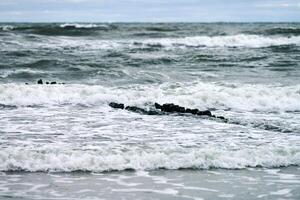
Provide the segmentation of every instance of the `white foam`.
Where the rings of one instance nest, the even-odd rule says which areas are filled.
[[[239,111],[296,111],[300,110],[300,85],[288,86],[239,84],[241,85],[221,85],[214,83],[192,82],[187,83],[167,83],[159,85],[155,84],[149,85],[130,85],[126,87],[106,87],[98,85],[78,85],[74,84],[68,85],[42,85],[4,84],[0,85],[0,104],[21,106],[34,105],[38,104],[41,105],[79,104],[96,105],[107,105],[108,102],[115,101],[124,103],[128,105],[137,105],[141,106],[147,103],[155,103],[153,102],[166,103],[172,102],[187,107],[195,107],[201,109],[213,108],[222,109],[231,109]]]
[[[300,36],[285,37],[283,36],[271,36],[249,35],[239,34],[241,35],[217,36],[196,36],[192,37],[170,38],[163,38],[141,39],[116,39],[108,40],[102,39],[78,38],[63,36],[43,36],[43,42],[38,42],[28,41],[24,39],[20,42],[16,42],[16,38],[12,44],[17,44],[21,47],[34,49],[37,48],[50,48],[54,49],[67,48],[76,48],[80,50],[89,50],[110,49],[133,48],[144,46],[160,46],[167,49],[197,47],[242,47],[255,48],[275,46],[286,45],[300,45]],[[84,27],[88,28],[89,27],[91,28],[95,25],[85,25]],[[77,25],[72,25],[75,27],[82,27]]]
[[[252,35],[238,34],[240,35],[218,36],[199,36],[180,38],[172,38],[150,39],[143,41],[143,44],[150,45],[162,45],[167,47],[171,47],[179,45],[185,46],[196,47],[200,46],[213,47],[250,47],[254,48],[274,46],[283,45],[292,45],[290,44],[300,45],[300,36],[288,37],[272,37],[256,35]]]
[[[218,195],[218,197],[223,198],[232,198],[236,196],[233,194],[220,194],[222,195]]]
[[[281,189],[283,190],[279,190],[274,192],[270,192],[270,194],[275,195],[287,195],[288,194],[293,190],[289,189]]]
[[[98,27],[107,28],[109,27],[104,25],[90,24],[83,24],[71,23],[67,23],[65,24],[61,24],[60,27],[63,28],[68,27],[83,28],[88,28],[86,29],[91,28],[96,28]]]
[[[96,50],[105,49],[103,50],[110,49],[115,49],[125,47],[129,45],[124,44],[124,43],[111,40],[97,40],[91,39],[73,38],[62,36],[58,37],[50,36],[48,41],[46,42],[48,43],[42,43],[36,44],[37,47],[42,48],[50,48],[54,49],[65,48],[76,48],[80,50]],[[31,41],[28,45],[32,44]]]
[[[2,25],[4,26],[0,26],[0,29],[4,31],[9,31],[14,29],[14,26],[10,25]]]
[[[73,150],[62,146],[58,147],[47,145],[47,147],[31,149],[24,147],[11,147],[1,150],[0,155],[0,171],[18,170],[33,171],[58,171],[67,172],[80,170],[98,172],[114,170],[123,170],[127,169],[144,170],[151,170],[163,168],[170,169],[190,168],[199,169],[217,168],[232,169],[240,169],[248,167],[255,167],[259,166],[266,167],[274,167],[296,165],[300,165],[300,149],[295,147],[258,147],[255,149],[242,149],[234,151],[228,149],[208,148],[195,148],[185,149],[178,147],[156,147],[151,150],[146,150],[142,147],[129,150],[125,152],[120,149],[102,148],[96,151],[91,151]]]
[[[117,192],[130,192],[128,193],[134,192],[138,192],[153,193],[169,195],[174,195],[178,194],[178,191],[171,188],[161,189],[161,190],[145,189],[136,188],[133,188],[129,189],[112,189],[112,191]]]
[[[22,73],[28,73],[33,74],[44,73],[44,71],[39,70],[35,70],[28,68],[24,68],[22,69],[17,69],[1,70],[0,73],[0,77],[2,78],[6,78],[12,75],[16,75]]]

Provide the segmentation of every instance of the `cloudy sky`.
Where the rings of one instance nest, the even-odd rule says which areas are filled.
[[[26,22],[119,22],[171,22],[175,21],[188,22],[202,22],[225,21],[287,21],[300,22],[300,0],[0,0],[0,21],[5,22],[17,21]]]

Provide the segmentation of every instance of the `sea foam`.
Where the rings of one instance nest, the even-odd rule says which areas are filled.
[[[8,46],[4,48],[9,48],[10,45],[18,45],[18,48],[35,48],[41,49],[46,48],[57,49],[74,48],[80,50],[90,50],[94,51],[115,49],[134,48],[146,47],[149,48],[164,48],[168,49],[185,48],[230,48],[234,47],[243,48],[259,48],[276,46],[287,45],[300,45],[300,36],[284,37],[286,36],[273,36],[249,35],[241,34],[239,35],[217,36],[203,36],[164,38],[160,38],[142,39],[138,38],[134,39],[116,39],[110,40],[100,39],[78,38],[63,36],[43,36],[44,42],[39,41],[35,42],[24,40],[20,42],[7,43],[4,39],[2,43]]]
[[[300,36],[286,37],[272,37],[257,35],[252,35],[238,34],[240,35],[216,36],[197,36],[181,38],[170,38],[152,39],[148,39],[142,42],[143,44],[148,45],[161,45],[167,47],[181,46],[190,47],[247,47],[256,48],[273,46],[286,45],[300,45]]]
[[[0,30],[5,31],[9,31],[14,29],[15,27],[11,25],[2,25],[4,26],[0,26]]]
[[[167,169],[204,169],[213,168],[236,169],[240,169],[248,167],[277,167],[293,165],[300,165],[300,153],[299,148],[287,147],[258,147],[255,149],[243,149],[235,151],[231,151],[226,149],[208,148],[198,148],[184,149],[179,147],[175,148],[159,147],[155,148],[153,147],[151,151],[140,148],[133,148],[125,152],[121,150],[101,148],[101,150],[95,151],[85,151],[66,149],[62,147],[58,148],[52,147],[46,147],[39,149],[14,148],[10,147],[0,151],[0,171],[59,171],[63,172],[80,171],[91,171],[96,172],[131,169],[138,170],[152,170],[164,168]]]
[[[68,23],[66,24],[61,24],[60,27],[63,28],[70,28],[70,27],[74,28],[72,27],[77,28],[88,28],[86,29],[91,28],[104,27],[104,25],[100,26],[96,24],[74,24]]]
[[[46,105],[76,104],[97,105],[102,105],[112,101],[122,102],[128,105],[135,105],[142,106],[148,103],[155,103],[153,102],[166,103],[172,102],[187,107],[196,107],[200,109],[216,108],[217,109],[231,109],[239,111],[266,111],[270,112],[291,111],[300,111],[300,85],[287,86],[269,85],[260,85],[242,84],[236,85],[232,84],[228,85],[214,83],[194,82],[188,83],[171,83],[144,85],[130,85],[126,87],[107,87],[99,85],[84,85],[80,84],[62,85],[40,85],[6,84],[0,85],[0,103],[6,105],[24,106],[33,105]]]

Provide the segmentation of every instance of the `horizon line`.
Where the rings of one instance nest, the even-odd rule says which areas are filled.
[[[1,21],[0,19],[0,23],[300,23],[300,21]]]

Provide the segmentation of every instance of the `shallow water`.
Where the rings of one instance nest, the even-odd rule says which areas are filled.
[[[13,173],[5,172],[0,175],[0,184],[1,198],[20,199],[124,199],[197,199],[195,200],[205,199],[299,199],[300,195],[300,169],[297,167],[290,167],[286,168],[268,169],[226,170],[217,169],[213,170],[168,170],[146,171],[128,171],[104,173],[84,173],[80,172],[70,173]]]
[[[199,24],[195,23],[153,24],[140,23],[136,24],[1,24],[0,28],[0,166],[3,188],[0,193],[5,198],[19,198],[23,195],[29,199],[48,198],[77,199],[75,192],[81,191],[82,197],[89,199],[102,197],[106,199],[117,198],[120,192],[125,199],[134,197],[149,199],[197,198],[204,199],[218,198],[275,199],[299,199],[300,129],[300,25],[296,23],[227,23]],[[213,114],[227,118],[229,122],[198,116],[173,114],[165,115],[145,115],[111,108],[107,105],[113,101],[152,110],[154,102],[178,104],[185,107],[211,110]],[[66,178],[83,180],[82,184],[71,180],[72,187],[65,191],[64,185],[52,186],[53,181],[64,181]],[[37,85],[36,81],[41,78],[45,81],[63,83],[54,85]],[[130,181],[137,179],[129,187],[120,185],[123,176]],[[95,192],[97,183],[105,186],[99,194]],[[289,173],[287,181],[281,179],[281,173]],[[251,182],[260,186],[253,189]],[[157,183],[157,174],[163,183]]]

